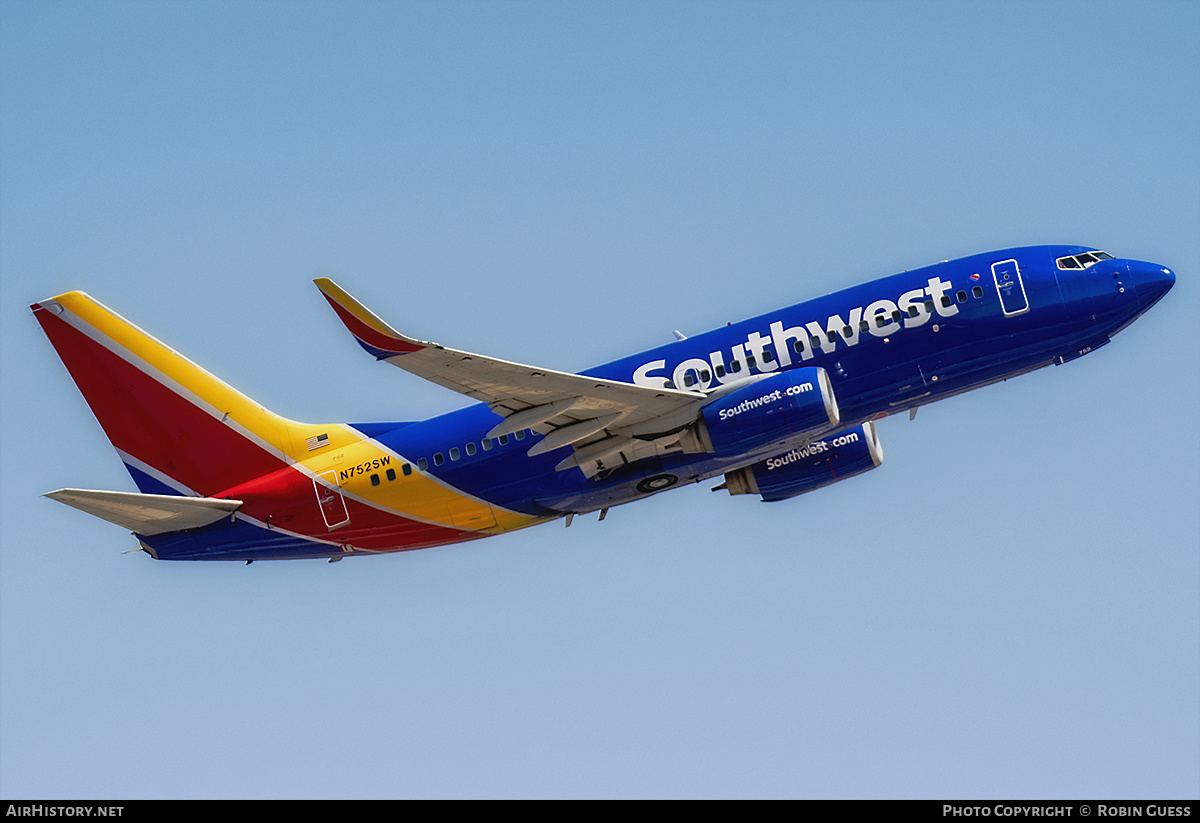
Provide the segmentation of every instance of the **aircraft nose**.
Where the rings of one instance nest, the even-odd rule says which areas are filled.
[[[1138,299],[1143,309],[1147,309],[1164,296],[1175,283],[1175,275],[1169,268],[1153,263],[1137,261],[1129,261],[1129,272],[1135,288]]]

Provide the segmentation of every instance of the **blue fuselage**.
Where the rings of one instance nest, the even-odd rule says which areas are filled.
[[[842,430],[1057,362],[1065,362],[1097,348],[1154,304],[1172,285],[1175,275],[1160,265],[1124,259],[1074,260],[1089,253],[1085,246],[1037,246],[982,254],[893,275],[733,324],[591,369],[583,374],[651,386],[718,392],[789,369],[819,365],[828,373],[841,414]],[[656,490],[644,481],[665,475],[692,483],[762,460],[780,452],[779,444],[734,456],[699,453],[667,454],[622,465],[589,478],[579,471],[555,471],[566,449],[527,457],[532,440],[493,441],[492,448],[464,449],[467,443],[481,443],[499,418],[483,404],[421,422],[355,425],[360,431],[412,461],[425,457],[431,474],[459,490],[515,512],[543,516],[595,510],[646,496]]]

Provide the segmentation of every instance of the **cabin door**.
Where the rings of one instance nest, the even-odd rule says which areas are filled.
[[[319,506],[327,529],[332,530],[347,525],[350,521],[346,504],[344,497],[340,494],[336,471],[329,471],[320,475],[320,479],[325,480],[329,485],[320,482],[319,478],[314,478],[313,482]]]
[[[1004,315],[1011,316],[1028,311],[1029,305],[1021,277],[1018,262],[1014,259],[993,263],[992,268],[993,277],[999,296]]]

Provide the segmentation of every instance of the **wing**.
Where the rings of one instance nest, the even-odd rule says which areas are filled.
[[[577,465],[589,475],[609,466],[622,454],[627,461],[683,448],[681,433],[692,422],[707,396],[700,392],[650,388],[628,383],[534,367],[457,350],[402,335],[326,277],[313,281],[364,350],[381,360],[484,403],[503,418],[486,436],[495,437],[529,428],[546,436],[529,449],[530,456],[570,445],[575,451],[557,466],[560,471]]]

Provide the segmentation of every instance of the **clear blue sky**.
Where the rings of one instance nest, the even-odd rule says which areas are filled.
[[[1200,792],[1200,353],[1196,338],[1200,252],[1200,3],[33,3],[4,0],[0,19],[0,797],[1196,797]],[[515,360],[572,371],[878,276],[967,253],[1041,242],[1081,243],[1173,267],[1179,283],[1161,304],[1096,354],[880,423],[886,463],[877,471],[780,505],[688,487],[612,513],[445,549],[330,563],[174,564],[150,561],[126,532],[38,496],[59,487],[134,488],[26,307],[59,291],[82,288],[279,413],[311,421],[417,419],[461,406],[460,397],[369,360],[347,336],[309,281],[328,274],[411,335]]]

